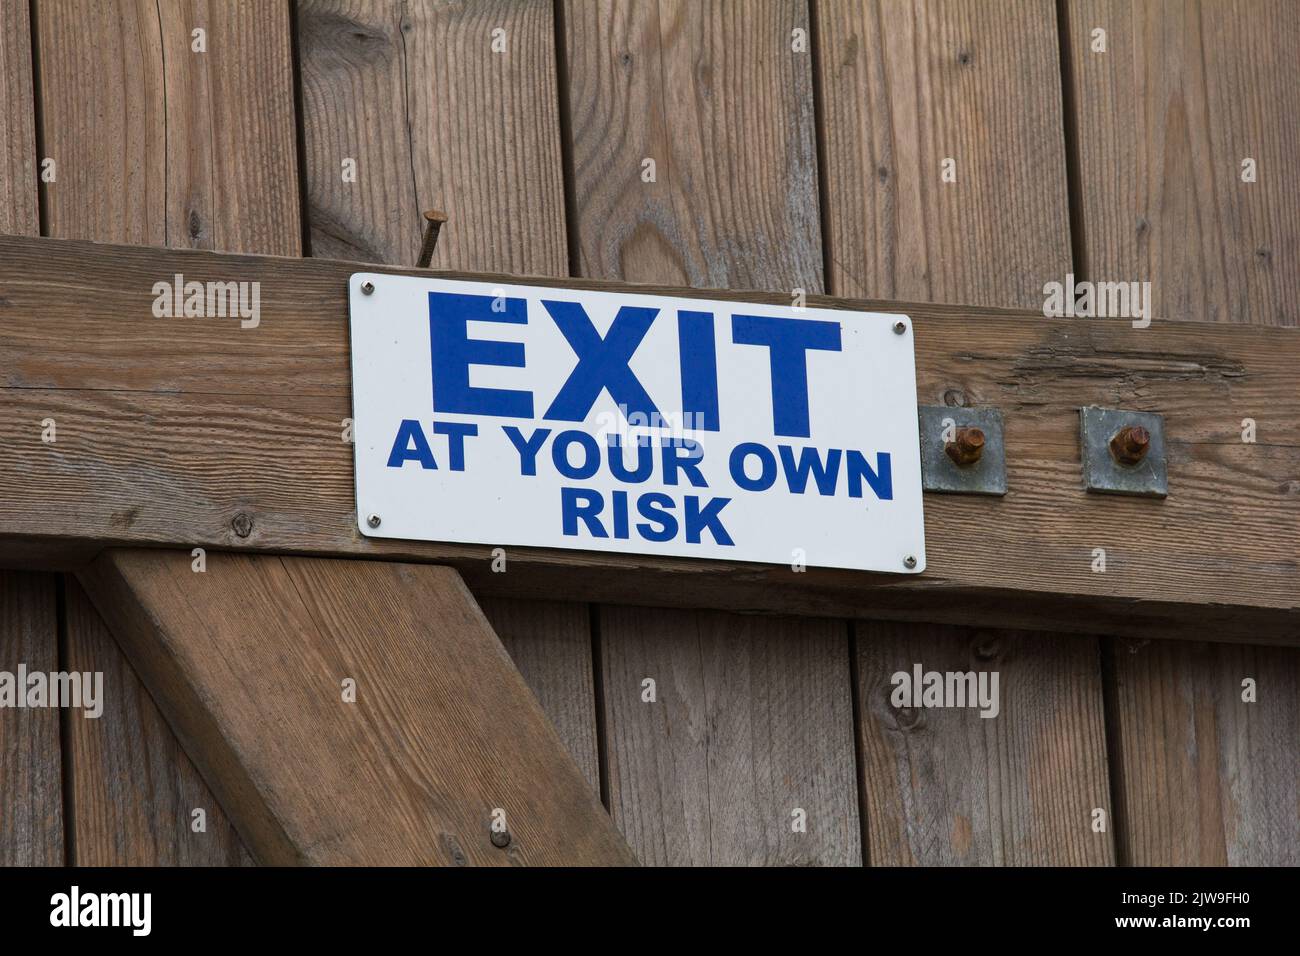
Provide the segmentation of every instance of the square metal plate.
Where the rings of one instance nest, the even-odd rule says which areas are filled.
[[[1080,408],[1081,455],[1084,486],[1088,491],[1160,498],[1168,497],[1166,449],[1162,415],[1153,413],[1089,407]],[[1150,443],[1145,457],[1136,465],[1125,465],[1115,460],[1108,443],[1124,426],[1141,426],[1150,433]]]
[[[1001,496],[1006,494],[1007,489],[1002,417],[999,409],[940,406],[918,406],[920,433],[923,491]],[[985,445],[979,462],[966,466],[959,466],[950,459],[945,450],[945,432],[948,428],[979,427],[985,433]]]

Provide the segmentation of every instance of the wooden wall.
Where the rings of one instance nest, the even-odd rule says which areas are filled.
[[[1300,324],[1300,218],[1296,217],[1297,127],[1287,109],[1299,78],[1300,8],[1286,2],[867,0],[483,0],[479,2],[34,0],[0,4],[0,231],[402,264],[414,263],[424,207],[449,212],[434,267],[1040,308],[1045,281],[1150,279],[1160,317]],[[878,623],[485,598],[484,608],[570,749],[642,860],[658,864],[1300,863],[1300,650],[1152,641]],[[100,721],[50,711],[0,712],[0,862],[246,864],[248,855],[75,581],[50,575],[0,573],[0,666],[104,670],[110,700]],[[887,701],[889,675],[917,661],[929,669],[998,669],[1003,712],[987,721],[970,711],[896,711]],[[978,404],[982,398],[960,370],[924,403]],[[1258,681],[1258,702],[1240,701],[1244,677]],[[1243,158],[1257,159],[1257,182],[1240,181]],[[208,810],[205,834],[188,826],[195,807]],[[643,679],[656,680],[657,702],[641,701]],[[37,181],[43,158],[55,160],[56,178]],[[205,29],[207,52],[193,52],[192,29]],[[940,180],[943,160],[955,160],[956,183]],[[806,812],[807,833],[791,830],[794,810]],[[343,161],[356,160],[356,182],[344,182]]]

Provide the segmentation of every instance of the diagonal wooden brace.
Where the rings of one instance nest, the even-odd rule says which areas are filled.
[[[441,566],[212,553],[197,572],[187,551],[125,549],[104,552],[79,577],[185,748],[258,861],[265,864],[480,865],[633,865],[636,860],[540,708],[456,572]]]

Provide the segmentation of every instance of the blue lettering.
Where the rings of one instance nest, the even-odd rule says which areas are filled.
[[[806,352],[810,350],[841,351],[841,330],[839,322],[768,317],[736,314],[732,320],[733,341],[738,344],[767,346],[770,353],[770,373],[775,435],[791,437],[810,437]]]
[[[525,366],[525,350],[523,343],[473,339],[469,338],[467,325],[470,320],[520,324],[527,323],[526,300],[518,298],[504,298],[505,311],[493,311],[493,296],[435,292],[429,292],[429,303],[434,410],[447,413],[527,418],[534,416],[532,392],[469,386],[469,369],[472,364],[519,368]]]
[[[704,455],[702,446],[693,440],[683,439],[680,443],[672,442],[663,445],[662,456],[663,480],[666,485],[678,485],[678,470],[685,471],[690,484],[695,487],[709,487],[698,467]]]
[[[594,438],[587,433],[575,430],[568,430],[558,434],[552,444],[552,458],[557,471],[566,478],[584,480],[594,476],[599,469],[600,461],[600,450]],[[574,444],[580,445],[585,459],[580,465],[570,464],[568,450]]]
[[[447,435],[449,443],[449,464],[452,471],[465,471],[464,454],[464,440],[466,436],[477,436],[478,428],[476,424],[455,422],[434,422],[433,427],[434,434]]]
[[[745,442],[734,446],[729,459],[729,469],[733,482],[740,488],[750,491],[765,491],[775,483],[777,471],[775,458],[770,450],[766,446],[752,442]],[[745,471],[746,458],[755,457],[760,461],[761,472],[758,478],[750,480]]]
[[[842,453],[840,449],[827,449],[825,465],[823,464],[816,449],[806,447],[801,449],[798,463],[795,462],[792,447],[782,444],[778,449],[790,491],[797,494],[804,494],[810,473],[816,484],[819,493],[824,496],[834,496],[836,489]]]
[[[719,545],[732,546],[734,542],[720,521],[719,513],[730,502],[730,498],[712,498],[704,508],[700,509],[698,496],[689,495],[685,499],[685,523],[686,539],[688,543],[697,544],[701,542],[701,532],[707,529]]]
[[[402,468],[407,461],[418,461],[423,469],[435,470],[437,466],[431,449],[420,424],[417,420],[406,419],[401,422],[387,462],[387,468]]]
[[[615,403],[623,407],[625,416],[637,412],[648,416],[661,414],[627,363],[650,328],[659,309],[627,306],[620,308],[605,338],[601,338],[581,305],[577,303],[544,300],[543,304],[580,360],[544,415],[549,420],[584,421],[603,390],[607,390]]]
[[[720,425],[717,373],[716,343],[713,313],[678,310],[678,331],[683,413],[691,417],[686,418],[686,427],[696,430],[719,431]]]
[[[678,525],[676,518],[670,513],[674,505],[672,498],[662,493],[646,493],[638,499],[637,508],[639,515],[656,524],[639,523],[636,527],[638,531],[645,539],[656,542],[666,542],[671,540],[677,535]]]
[[[598,538],[609,537],[598,517],[603,507],[603,497],[594,490],[565,487],[561,489],[562,521],[562,533],[566,536],[578,536],[577,522],[582,520],[591,536]]]
[[[514,426],[503,426],[503,431],[516,449],[520,456],[520,472],[522,476],[533,476],[537,475],[536,464],[536,457],[546,439],[552,431],[547,428],[537,428],[528,439],[524,439],[519,429]]]
[[[891,455],[887,452],[877,452],[877,467],[874,471],[860,452],[851,449],[846,455],[847,477],[850,497],[862,497],[862,478],[866,481],[879,500],[889,500],[893,499],[892,484]]]

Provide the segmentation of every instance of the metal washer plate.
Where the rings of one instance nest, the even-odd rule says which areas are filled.
[[[1080,409],[1081,454],[1084,486],[1088,491],[1162,498],[1168,495],[1166,449],[1162,415],[1152,413],[1111,409],[1089,406]],[[1151,436],[1147,454],[1137,465],[1127,466],[1116,461],[1108,447],[1112,437],[1126,425],[1143,426]]]
[[[937,492],[1003,496],[1007,491],[1002,415],[997,408],[975,408],[925,405],[918,408],[920,435],[923,490]],[[958,428],[975,426],[985,433],[985,446],[979,462],[963,467],[956,465],[945,452],[944,430],[948,427],[944,420],[950,420]]]

